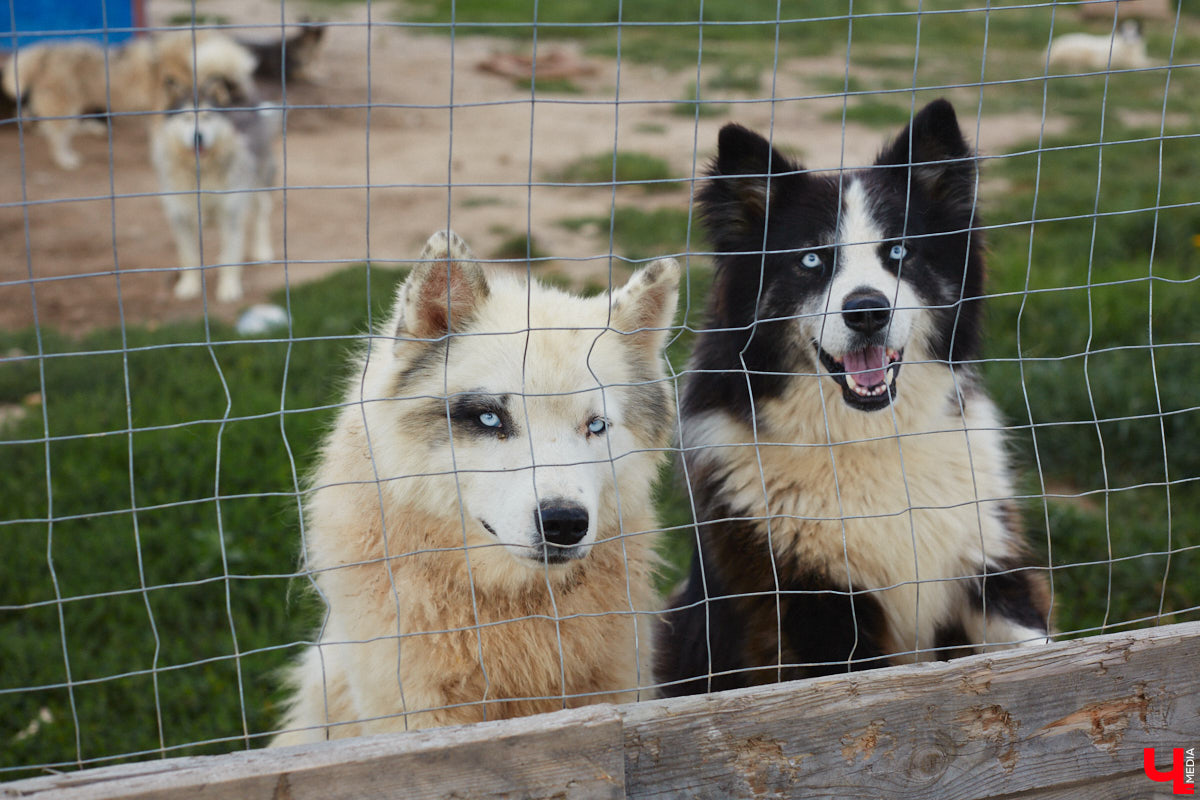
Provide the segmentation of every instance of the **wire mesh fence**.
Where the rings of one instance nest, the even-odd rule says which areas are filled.
[[[1179,2],[959,4],[945,2],[451,3],[80,3],[90,22],[9,0],[0,153],[0,516],[0,779],[121,760],[261,747],[286,726],[324,737],[480,719],[958,655],[969,648],[1069,637],[1197,619],[1197,365],[1192,317],[1200,242],[1195,155],[1199,18]],[[922,152],[921,110],[945,96],[976,159],[944,151],[944,123]],[[285,669],[301,661],[311,690],[291,717]],[[475,256],[449,241],[421,251],[433,231],[459,232]],[[763,145],[719,133],[731,121],[762,137]],[[903,167],[876,158],[892,140]],[[238,163],[222,172],[207,166],[229,151]],[[688,575],[698,545],[710,563]]]

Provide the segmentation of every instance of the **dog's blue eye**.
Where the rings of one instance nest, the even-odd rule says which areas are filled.
[[[819,255],[814,252],[809,252],[804,254],[801,259],[801,263],[805,268],[814,269],[819,267],[822,265],[822,261]]]
[[[608,427],[608,421],[600,416],[590,421],[587,427],[589,432],[594,435],[599,435],[605,433]]]
[[[501,419],[497,413],[488,411],[480,414],[478,418],[479,422],[486,427],[493,428],[500,428],[502,424]]]
[[[902,244],[893,245],[889,253],[889,259],[896,261],[902,261],[907,255],[907,250]]]

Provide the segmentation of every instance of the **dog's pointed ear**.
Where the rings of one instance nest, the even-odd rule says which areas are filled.
[[[404,338],[435,339],[463,330],[490,294],[486,275],[463,240],[451,230],[435,232],[426,243],[420,255],[420,262],[415,266],[399,292],[399,314],[395,326],[395,336]]]
[[[707,173],[709,179],[700,192],[698,198],[705,223],[719,251],[741,250],[741,238],[747,234],[761,233],[769,206],[781,183],[793,180],[802,167],[773,148],[765,138],[747,128],[731,123],[722,128],[718,137],[718,152]]]
[[[953,107],[946,99],[938,99],[928,104],[917,113],[911,123],[883,150],[875,165],[911,169],[912,178],[935,200],[962,199],[973,191],[976,177],[975,155],[962,133]]]
[[[661,352],[665,345],[676,313],[681,270],[678,262],[671,257],[655,261],[637,271],[622,288],[612,293],[610,301],[612,328],[630,334],[634,347],[655,355]]]

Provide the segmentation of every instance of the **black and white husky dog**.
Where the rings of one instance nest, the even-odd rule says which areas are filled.
[[[731,123],[720,132],[718,153],[697,200],[717,258],[707,328],[699,335],[682,398],[682,450],[699,527],[692,570],[664,613],[658,677],[666,694],[684,694],[962,654],[982,649],[1048,641],[1049,593],[1027,554],[999,417],[976,373],[984,273],[983,243],[975,211],[976,163],[950,104],[940,99],[924,107],[869,168],[832,174],[809,173],[752,131]]]

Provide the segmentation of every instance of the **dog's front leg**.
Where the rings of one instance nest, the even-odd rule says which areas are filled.
[[[82,165],[82,157],[72,148],[71,141],[73,136],[79,128],[79,122],[74,119],[52,119],[41,122],[41,132],[50,145],[52,158],[59,167],[65,170],[74,170]]]
[[[255,214],[253,222],[254,229],[253,234],[252,253],[254,261],[265,263],[273,260],[274,254],[271,238],[270,218],[272,207],[272,197],[269,191],[256,192],[254,204]]]
[[[246,230],[248,221],[249,204],[247,195],[235,195],[229,197],[224,205],[220,226],[221,241],[220,268],[217,289],[217,301],[226,303],[235,302],[241,299],[243,295],[241,276],[245,255]]]
[[[200,213],[193,196],[184,194],[167,198],[167,215],[175,241],[181,273],[174,289],[174,294],[177,299],[185,300],[199,297],[202,291]]]

